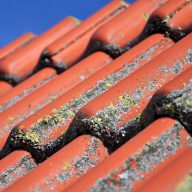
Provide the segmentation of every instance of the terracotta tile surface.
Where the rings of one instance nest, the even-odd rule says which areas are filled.
[[[165,167],[164,167],[156,174],[139,188],[138,189],[137,191],[153,191],[162,192],[166,190],[169,191],[176,191],[180,192],[185,191],[191,191],[192,187],[191,178],[191,170],[192,172],[191,162],[192,154],[190,148],[185,150],[182,154],[171,162]],[[161,183],[161,187],[159,187],[159,182]],[[157,184],[157,179],[154,178],[158,178],[158,182]]]
[[[0,60],[7,56],[8,56],[19,48],[26,45],[27,44],[31,41],[36,37],[36,35],[30,32],[24,34],[23,35],[14,41],[11,42],[11,43],[4,47],[0,49]]]
[[[119,0],[114,0],[81,23],[75,17],[67,17],[44,33],[38,36],[30,32],[23,35],[8,45],[0,49],[0,173],[0,191],[38,192],[43,191],[65,191],[114,192],[119,191],[124,192],[131,191],[138,192],[143,191],[150,192],[192,192],[192,137],[192,0],[139,0],[132,4]]]
[[[0,119],[2,119],[0,125],[0,129],[2,132],[0,143],[0,147],[2,147],[9,134],[11,130],[15,125],[34,113],[46,105],[54,100],[59,96],[63,94],[82,81],[106,65],[108,65],[113,60],[107,54],[100,52],[96,52],[80,62],[80,63],[69,70],[61,74],[46,84],[40,87],[32,93],[8,108],[0,114]],[[89,68],[86,67],[89,65]],[[18,110],[16,110],[19,109],[19,113]]]
[[[155,178],[157,172],[161,170],[179,157],[186,151],[190,151],[191,140],[188,140],[189,136],[180,123],[172,119],[167,118],[163,118],[158,120],[153,123],[143,131],[121,147],[87,174],[80,179],[72,186],[68,189],[66,191],[86,191],[122,191],[131,191],[141,185],[146,181],[154,176]],[[166,177],[164,174],[164,178]]]
[[[129,76],[127,77],[109,90],[95,99],[79,110],[70,127],[66,135],[69,134],[69,140],[74,135],[86,132],[88,132],[102,138],[103,142],[108,146],[110,150],[113,150],[141,130],[142,126],[140,122],[140,116],[147,105],[150,99],[158,89],[164,85],[185,70],[191,67],[191,61],[187,59],[189,56],[189,50],[192,45],[191,42],[192,36],[189,35],[177,43],[166,51]],[[179,54],[175,55],[175,53],[182,49]]]
[[[3,95],[8,92],[12,89],[12,85],[11,85],[5,81],[0,81],[0,96]]]
[[[12,139],[11,146],[15,148],[15,146],[21,146],[23,142],[27,145],[31,146],[32,143],[35,142],[40,144],[39,149],[37,150],[36,144],[34,150],[33,147],[29,147],[36,156],[37,158],[37,151],[40,150],[40,156],[42,159],[42,154],[44,153],[49,156],[50,150],[46,150],[51,147],[53,151],[62,146],[66,144],[65,138],[65,134],[61,134],[66,131],[76,112],[87,103],[108,90],[115,84],[116,84],[122,79],[128,76],[138,68],[146,64],[147,62],[172,45],[171,41],[162,37],[161,35],[155,35],[146,40],[138,46],[142,49],[137,49],[137,47],[131,51],[126,53],[110,64],[90,77],[88,79],[72,89],[61,96],[47,106],[16,126],[12,135]],[[32,132],[37,136],[38,140],[37,142],[32,139],[27,139],[31,142],[25,142],[25,136]],[[18,133],[20,136],[21,132],[23,136],[22,138],[18,138]],[[153,45],[152,49],[148,49],[150,45]],[[2,135],[7,134],[5,131]],[[44,143],[46,145],[44,148]]]
[[[21,48],[16,50],[15,52],[8,57],[0,61],[0,71],[2,78],[9,80],[16,81],[14,82],[19,82],[24,78],[33,72],[38,66],[38,64],[41,54],[45,47],[46,47],[53,42],[63,35],[67,33],[79,24],[79,22],[76,18],[70,17],[68,17],[60,22],[50,29],[39,36],[37,38]]]
[[[58,152],[48,159],[42,164],[36,167],[36,169],[15,184],[12,189],[7,191],[11,191],[15,188],[20,191],[33,191],[34,189],[47,192],[48,191],[61,191],[76,180],[87,172],[101,161],[108,156],[107,149],[105,148],[100,140],[93,137],[84,135],[76,139],[68,146],[67,146]],[[37,184],[36,180],[40,181]]]
[[[125,2],[121,0],[114,0],[89,18],[83,22],[76,28],[66,35],[62,37],[49,46],[46,50],[46,54],[50,55],[54,66],[58,68],[63,68],[63,69],[67,68],[82,58],[85,53],[88,46],[90,40],[94,32],[102,25],[115,17],[125,10],[129,5]]]
[[[169,1],[159,8],[154,12],[151,19],[155,21],[151,21],[156,27],[153,28],[154,31],[158,31],[160,30],[171,37],[172,39],[177,40],[181,39],[182,37],[191,32],[192,28],[192,19],[191,21],[192,13],[191,11],[192,7],[192,2],[187,0],[176,0],[172,1]]]
[[[56,76],[56,72],[54,69],[50,68],[44,68],[23,82],[13,88],[12,91],[7,93],[2,96],[0,96],[0,112],[2,112],[15,104],[34,91],[50,81],[51,80]]]
[[[101,27],[94,33],[93,38],[94,43],[93,41],[94,46],[98,47],[98,49],[102,49],[106,51],[115,56],[117,56],[123,52],[131,48],[131,47],[139,42],[147,36],[146,31],[145,33],[145,28],[149,18],[152,12],[166,2],[166,0],[143,0],[141,1],[137,1],[133,4],[128,7],[125,11],[121,13],[116,17]],[[118,26],[119,27],[114,27],[114,26]]]
[[[157,91],[142,115],[142,121],[143,121],[145,125],[149,124],[158,116],[165,115],[173,117],[174,119],[178,119],[183,125],[185,125],[186,130],[192,135],[192,123],[191,119],[192,111],[191,105],[192,105],[191,101],[192,93],[192,68],[190,68],[184,72],[179,76],[174,79]]]
[[[0,191],[2,191],[6,188],[10,186],[14,183],[20,178],[24,176],[37,166],[36,164],[29,153],[24,151],[15,151],[2,160],[0,162]]]

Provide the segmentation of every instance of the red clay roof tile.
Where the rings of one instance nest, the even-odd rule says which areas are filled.
[[[157,27],[153,27],[154,32],[155,31],[161,31],[167,34],[172,37],[171,38],[175,40],[179,40],[180,39],[186,35],[191,32],[192,28],[192,19],[191,21],[192,15],[192,10],[191,12],[192,6],[192,2],[187,0],[177,0],[171,1],[172,0],[168,1],[154,12],[151,19],[155,21],[151,21],[152,23],[155,22],[155,24],[153,24]]]
[[[0,102],[0,159],[0,190],[13,191],[102,191],[106,192],[117,191],[191,191],[191,171],[192,101],[192,11],[192,0],[139,0],[130,5],[120,0],[114,0],[89,18],[81,23],[72,17],[66,18],[43,34],[38,36],[28,33],[19,38],[0,50]],[[71,68],[63,72],[67,67]]]
[[[11,85],[5,81],[0,81],[0,97],[11,90],[12,89],[12,85]]]
[[[163,168],[152,178],[142,186],[140,187],[144,190],[141,190],[145,192],[153,191],[149,189],[152,189],[158,192],[165,191],[165,190],[170,191],[176,191],[180,192],[185,191],[191,191],[192,184],[191,181],[191,174],[192,168],[191,163],[192,155],[191,150],[192,149],[188,148],[179,156],[172,162],[170,162],[167,166]],[[161,187],[158,186],[159,183],[161,183]],[[158,178],[158,182],[157,184],[157,179],[155,178]],[[138,191],[140,190],[139,188]]]
[[[76,27],[79,23],[79,22],[76,18],[72,17],[68,17],[63,20],[57,24],[47,31],[40,35],[32,41],[20,49],[19,49],[12,54],[8,57],[0,61],[0,71],[2,78],[7,79],[18,82],[20,81],[28,75],[32,73],[38,65],[39,60],[43,50],[50,44],[59,38],[63,35],[67,33],[72,29]]]
[[[80,177],[86,173],[96,165],[108,156],[107,149],[103,146],[102,142],[98,139],[90,136],[85,135],[76,139],[67,146],[53,155],[42,164],[38,165],[32,172],[22,179],[21,179],[14,185],[6,191],[12,191],[16,188],[19,191],[23,191],[30,192],[34,191],[34,189],[46,192],[51,191],[61,191],[74,182]]]
[[[156,121],[149,126],[145,128],[142,132],[130,140],[116,151],[112,154],[105,160],[100,163],[87,174],[80,179],[73,185],[66,190],[67,192],[78,191],[80,192],[85,191],[89,191],[93,192],[100,191],[131,191],[144,183],[149,179],[155,175],[154,171],[155,172],[159,171],[169,163],[174,160],[179,156],[185,151],[190,149],[188,145],[188,135],[186,131],[182,128],[182,125],[174,120],[167,118],[163,118]],[[157,182],[159,180],[156,178]]]
[[[143,120],[145,123],[145,125],[149,124],[156,118],[163,115],[169,116],[181,122],[185,127],[188,132],[192,135],[192,128],[191,115],[192,101],[191,103],[192,97],[192,69],[190,66],[190,68],[181,74],[171,81],[169,82],[155,93],[154,97],[151,99],[150,103],[143,114]],[[187,62],[187,58],[186,61],[184,62]]]
[[[123,80],[106,92],[96,98],[85,106],[80,109],[74,119],[69,130],[70,140],[72,134],[88,132],[99,137],[112,150],[123,144],[128,139],[136,134],[142,128],[142,124],[140,122],[140,118],[141,114],[148,104],[150,99],[158,89],[187,69],[191,67],[191,61],[187,60],[188,55],[188,51],[192,45],[191,42],[191,35],[189,35],[183,39],[145,65]],[[180,53],[175,56],[175,52]]]
[[[69,67],[72,65],[84,56],[88,47],[88,45],[93,34],[100,26],[112,19],[125,10],[129,5],[125,2],[121,0],[114,0],[106,6],[104,7],[93,15],[83,22],[76,28],[66,35],[62,37],[49,46],[46,50],[46,53],[50,56],[54,66],[58,68],[64,69]]]
[[[0,161],[0,191],[4,191],[6,188],[10,186],[22,177],[26,175],[29,172],[36,167],[36,164],[29,153],[28,152],[20,151],[15,151]]]
[[[22,127],[22,131],[24,135],[30,132],[35,132],[38,136],[40,140],[40,145],[46,144],[51,141],[54,140],[64,132],[68,127],[75,114],[81,107],[101,94],[109,89],[113,84],[117,84],[120,80],[126,77],[140,67],[144,65],[172,45],[170,39],[165,38],[161,35],[157,34],[147,39],[142,43],[120,57],[113,62],[96,73],[80,84],[61,96],[38,112],[15,127],[19,128]],[[61,145],[63,145],[59,142],[65,142],[61,135],[61,138],[53,145],[53,150],[55,145],[56,150]],[[45,147],[44,152],[46,153],[47,151]],[[13,138],[16,134],[18,133],[14,133]],[[35,150],[34,153],[38,153]],[[20,142],[23,143],[22,139]]]
[[[9,92],[0,97],[0,112],[2,112],[10,107],[16,103],[21,100],[25,97],[30,94],[34,91],[50,81],[51,80],[56,76],[56,72],[54,69],[50,68],[44,68],[21,83],[19,84],[15,87]]]
[[[99,48],[104,50],[115,56],[117,56],[121,54],[126,50],[130,49],[133,45],[139,42],[146,37],[145,30],[146,25],[150,16],[153,11],[167,1],[167,0],[144,0],[140,1],[137,1],[133,4],[128,7],[125,11],[121,13],[116,17],[102,26],[95,32],[93,36],[93,40],[95,44],[96,48],[98,46]],[[119,27],[114,27],[114,26],[118,26]]]
[[[30,32],[28,32],[24,34],[20,37],[10,43],[4,47],[0,49],[0,60],[7,56],[8,56],[19,48],[25,45],[31,41],[36,37],[36,35]]]
[[[100,52],[96,52],[91,55],[69,70],[61,74],[55,78],[39,88],[27,96],[23,99],[19,101],[14,105],[10,107],[0,114],[0,117],[3,121],[0,120],[0,130],[2,134],[0,142],[0,147],[3,147],[8,136],[13,127],[23,120],[37,111],[55,99],[83,81],[84,80],[103,67],[109,64],[112,60],[107,54]],[[89,65],[89,68],[86,67]],[[19,112],[16,110],[19,109]],[[62,84],[59,82],[63,82]]]

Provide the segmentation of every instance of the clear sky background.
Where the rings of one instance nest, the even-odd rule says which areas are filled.
[[[90,16],[93,13],[111,1],[112,0],[0,0],[0,47],[2,47],[24,33],[30,31],[36,34],[40,34],[58,22],[65,17],[71,15],[83,20]],[[128,2],[134,2],[134,0],[125,0]]]

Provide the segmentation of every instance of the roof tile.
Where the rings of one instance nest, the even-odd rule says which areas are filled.
[[[8,56],[19,48],[27,44],[31,41],[36,37],[36,35],[30,32],[28,32],[24,34],[4,47],[0,49],[0,60],[7,56]]]
[[[192,110],[192,78],[192,69],[190,66],[190,68],[177,77],[173,80],[168,83],[156,92],[154,96],[151,100],[147,108],[146,108],[142,118],[145,125],[149,124],[156,118],[163,115],[169,116],[181,122],[185,127],[191,136],[192,134],[192,124],[191,120]]]
[[[121,0],[114,0],[87,19],[80,23],[75,17],[67,17],[46,32],[38,36],[31,33],[25,34],[0,50],[0,148],[0,191],[102,191],[106,192],[110,191],[179,191],[191,191],[191,176],[192,118],[192,14],[192,0],[139,0],[131,5]]]
[[[51,80],[56,76],[56,72],[54,69],[50,68],[44,68],[21,83],[19,84],[10,91],[2,96],[0,96],[0,112],[2,112],[10,107],[16,103],[21,100],[25,97],[30,94],[34,91],[50,81]]]
[[[12,89],[12,85],[11,85],[5,81],[0,81],[0,97],[8,92]]]
[[[66,35],[62,37],[49,46],[46,50],[46,54],[50,55],[54,66],[58,68],[64,69],[69,67],[79,60],[80,59],[85,55],[91,38],[94,32],[102,25],[115,17],[126,9],[129,5],[125,2],[121,0],[114,0],[83,22],[76,28]]]
[[[96,165],[108,156],[107,150],[99,139],[90,136],[84,135],[74,140],[72,143],[56,153],[48,159],[42,164],[39,165],[25,177],[21,179],[14,185],[6,191],[11,191],[15,189],[15,188],[19,191],[24,191],[29,192],[35,190],[40,190],[41,192],[46,191],[44,192],[53,191],[61,191],[65,189],[65,188],[73,183],[80,177],[86,173]],[[38,183],[36,182],[38,179]]]
[[[150,100],[150,99],[158,89],[177,76],[182,72],[191,67],[191,61],[187,59],[190,56],[188,51],[191,47],[191,35],[189,35],[158,56],[141,68],[120,82],[109,90],[98,97],[79,110],[70,127],[66,133],[66,138],[72,139],[72,135],[82,134],[88,132],[99,137],[107,145],[110,150],[114,150],[128,139],[135,135],[143,128],[140,122],[140,117]],[[180,54],[175,55],[175,51]]]
[[[8,57],[0,61],[0,68],[1,78],[14,81],[19,82],[24,78],[30,74],[37,68],[40,57],[43,50],[50,44],[60,37],[68,32],[79,24],[78,20],[72,17],[68,17],[61,21],[53,27],[39,36],[29,43],[16,51]]]
[[[79,192],[84,191],[96,192],[97,191],[131,191],[146,181],[156,174],[153,172],[158,172],[170,162],[180,155],[185,151],[190,149],[187,144],[189,135],[187,133],[182,127],[182,125],[174,120],[167,118],[163,118],[156,121],[149,126],[139,134],[133,138],[125,144],[103,161],[100,163],[87,174],[79,179],[76,183],[67,189],[66,191],[70,192],[79,190]],[[158,181],[157,177],[155,180]]]
[[[152,25],[155,25],[155,27],[152,27],[153,31],[156,32],[162,31],[164,33],[168,35],[173,39],[177,41],[186,35],[191,32],[192,26],[192,22],[190,18],[192,17],[192,10],[191,12],[192,7],[192,3],[191,1],[183,0],[176,0],[174,1],[168,1],[162,6],[155,11],[154,12],[152,16],[152,22],[151,20]]]
[[[39,136],[40,140],[40,146],[46,144],[52,146],[52,150],[47,150],[47,147],[41,147],[43,151],[39,153],[41,159],[42,153],[47,153],[48,156],[55,150],[65,144],[62,133],[66,131],[71,121],[78,110],[83,106],[89,102],[109,89],[114,85],[112,84],[117,84],[120,80],[128,76],[137,69],[142,66],[168,48],[173,44],[169,39],[165,38],[161,35],[157,34],[147,39],[137,47],[129,52],[126,53],[107,66],[102,69],[95,74],[90,77],[80,84],[64,94],[35,114],[19,124],[14,128],[18,128],[22,127],[22,131],[25,135],[31,132],[35,132]],[[23,141],[21,140],[15,143],[17,134],[17,129],[13,134],[13,145],[22,145]],[[37,148],[36,148],[31,147],[31,142],[29,142],[29,147],[38,159]],[[49,144],[50,141],[54,141],[53,143]],[[59,139],[58,136],[62,136]]]
[[[108,52],[114,56],[119,56],[123,52],[129,49],[134,45],[138,43],[147,36],[145,29],[147,23],[150,16],[152,12],[163,4],[166,0],[144,0],[140,1],[137,1],[133,4],[128,7],[125,11],[121,13],[116,17],[102,26],[94,33],[93,38],[93,44],[95,44],[96,48],[104,50]],[[118,26],[119,27],[114,27],[114,26]]]
[[[24,176],[29,172],[36,167],[36,164],[29,153],[22,151],[15,151],[3,159],[1,160],[0,167],[0,191],[3,191],[8,187],[14,184],[20,178]]]
[[[58,97],[66,92],[84,80],[103,67],[109,64],[112,60],[107,54],[100,52],[96,52],[83,60],[69,70],[61,74],[46,84],[40,87],[36,90],[16,103],[16,104],[11,106],[2,113],[1,112],[0,117],[3,121],[0,120],[0,128],[2,133],[0,143],[0,147],[3,147],[4,143],[13,127],[23,120],[54,100]],[[86,67],[89,65],[89,68]],[[16,110],[19,109],[19,112]],[[59,82],[63,82],[62,84]]]
[[[153,191],[159,192],[163,190],[164,191],[176,191],[180,192],[184,191],[187,192],[191,191],[192,187],[191,178],[191,170],[192,172],[191,161],[192,157],[191,148],[186,148],[188,149],[183,150],[181,154],[174,157],[174,161],[169,162],[165,167],[163,167],[155,174],[148,180],[139,188],[135,191],[139,192],[142,188],[142,191],[147,192],[152,191],[149,189],[153,189]],[[159,183],[161,183],[161,187],[159,187]]]

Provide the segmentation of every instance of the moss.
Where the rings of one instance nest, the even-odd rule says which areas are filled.
[[[126,94],[124,95],[119,97],[119,100],[124,106],[129,107],[134,106],[135,105],[135,101],[134,100],[130,95]]]
[[[41,140],[39,136],[36,132],[30,131],[25,132],[27,133],[23,133],[23,131],[22,131],[24,127],[25,126],[19,126],[16,134],[15,137],[16,138],[20,140],[27,141],[25,140],[30,140],[31,142],[36,143],[40,142]]]
[[[52,95],[50,98],[52,100],[54,100],[58,97],[56,95]]]
[[[166,106],[167,110],[171,112],[172,113],[176,112],[175,111],[175,109],[173,103],[170,103],[166,104]]]
[[[168,24],[168,23],[172,17],[169,15],[167,15],[162,21],[163,23]]]
[[[182,181],[181,182],[177,187],[176,192],[191,192],[192,190],[192,172]]]
[[[66,113],[68,116],[74,116],[76,114],[71,110],[67,110]]]
[[[36,143],[40,142],[40,138],[38,134],[36,132],[30,131],[28,132],[27,132],[23,138],[25,140],[29,140],[35,143]]]
[[[146,22],[149,18],[149,14],[145,13],[143,13],[142,16]]]
[[[45,116],[43,119],[43,123],[46,124],[49,122],[49,116]]]
[[[111,86],[112,86],[116,85],[119,81],[126,77],[138,68],[138,63],[145,63],[142,61],[147,61],[151,60],[151,57],[156,49],[164,44],[166,41],[163,40],[157,44],[156,44],[150,48],[148,50],[144,51],[132,61],[126,64],[119,70],[106,77],[99,81],[92,87],[81,94],[77,97],[70,100],[69,102],[65,103],[58,108],[57,109],[53,109],[50,115],[46,116],[42,119],[41,119],[32,126],[30,128],[32,131],[38,133],[38,134],[41,138],[43,140],[47,139],[52,132],[53,129],[55,129],[62,124],[62,125],[67,124],[69,120],[71,120],[79,109],[95,98],[111,88]],[[122,101],[126,106],[128,108],[133,105],[134,105],[134,98],[130,96],[126,95],[126,96],[122,97]],[[110,112],[111,114],[107,115],[115,115],[117,112],[116,107],[111,105],[110,107],[109,105]],[[100,123],[97,118],[95,123],[97,127],[101,124]],[[106,113],[105,115],[104,113],[105,119],[107,119],[108,118]],[[142,93],[146,90],[143,88]]]
[[[65,162],[63,168],[64,171],[68,171],[71,166],[72,165],[68,162]]]
[[[187,105],[192,105],[192,100],[186,99],[185,102]]]
[[[63,118],[62,114],[56,113],[58,114],[54,114],[52,117],[54,121],[55,125],[56,124],[62,121],[63,119]]]

